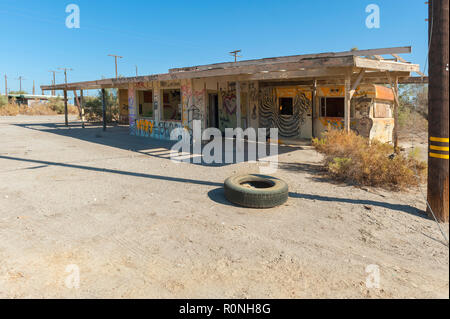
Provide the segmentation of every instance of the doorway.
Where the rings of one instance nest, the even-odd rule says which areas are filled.
[[[218,95],[219,94],[215,93],[213,94],[209,94],[208,98],[209,100],[209,119],[208,117],[209,123],[209,127],[214,128],[219,128],[219,112],[218,107],[219,109],[218,102]]]

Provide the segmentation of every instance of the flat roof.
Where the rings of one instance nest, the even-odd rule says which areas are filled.
[[[44,99],[57,98],[61,98],[61,96],[43,95],[22,94],[8,94],[9,97],[23,98],[28,99]]]
[[[41,86],[41,90],[69,90],[112,88],[126,88],[129,83],[191,79],[222,77],[238,77],[238,81],[273,81],[291,79],[336,81],[350,73],[360,73],[363,69],[365,81],[372,83],[388,83],[387,73],[397,77],[402,81],[410,78],[413,72],[421,74],[419,65],[410,63],[397,54],[411,53],[411,47],[396,47],[390,48],[349,51],[287,56],[250,60],[203,65],[170,69],[168,73],[134,77],[123,77],[73,83]],[[383,55],[390,55],[389,59],[384,58]]]

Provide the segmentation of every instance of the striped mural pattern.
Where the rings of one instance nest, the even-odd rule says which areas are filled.
[[[260,127],[269,128],[278,128],[279,132],[279,136],[287,138],[294,138],[300,136],[302,127],[305,121],[306,115],[311,108],[311,103],[304,93],[300,92],[294,97],[294,112],[292,116],[280,115],[278,108],[277,97],[273,88],[265,88],[261,90],[260,113]]]

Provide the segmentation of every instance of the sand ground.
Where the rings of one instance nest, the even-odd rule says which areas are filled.
[[[287,148],[280,157],[279,171],[274,175],[285,180],[290,186],[290,199],[284,206],[267,210],[251,210],[230,205],[223,197],[222,182],[231,174],[259,172],[257,163],[243,163],[216,167],[172,162],[168,157],[170,144],[155,140],[129,136],[126,127],[114,127],[103,133],[99,127],[88,127],[83,131],[77,123],[65,129],[62,116],[19,117],[0,117],[0,298],[386,298],[449,298],[449,252],[435,223],[424,214],[425,202],[420,192],[396,193],[329,182],[320,172],[321,156],[310,147]],[[380,288],[366,287],[368,265],[378,265],[380,275]],[[78,269],[80,277],[78,289],[74,279]],[[442,227],[448,233],[448,223]]]

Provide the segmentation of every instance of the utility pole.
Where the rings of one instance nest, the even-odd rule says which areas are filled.
[[[236,50],[231,52],[230,51],[230,55],[234,56],[235,62],[235,63],[237,62],[237,58],[241,58],[242,56],[237,55],[243,51],[241,50]]]
[[[67,77],[67,71],[71,71],[74,69],[68,68],[58,68],[58,70],[62,70],[64,71],[65,79],[64,99],[65,115],[65,126],[68,126],[68,104],[67,87],[68,82]]]
[[[35,80],[33,80],[33,95],[35,95]]]
[[[111,54],[107,55],[115,58],[115,68],[116,80],[118,77],[118,62],[117,64],[118,60],[116,59],[120,58],[124,58],[121,56]]]
[[[135,66],[136,70],[136,77],[138,77],[138,66],[137,65]]]
[[[59,73],[56,71],[50,70],[49,72],[53,73],[53,77],[52,84],[54,87],[56,83],[56,73]],[[55,91],[53,88],[52,92],[52,96],[55,96]]]
[[[68,82],[67,77],[67,71],[73,71],[73,69],[69,68],[58,68],[58,70],[60,70],[64,71],[65,79],[65,81],[66,87]]]
[[[437,219],[441,222],[449,222],[449,94],[448,90],[449,80],[449,0],[429,0],[429,40],[430,44],[429,61],[429,149],[428,176],[428,214],[432,211]]]
[[[19,92],[22,92],[22,81],[25,80],[27,80],[22,76],[20,76],[16,79],[19,80],[19,88],[20,86]]]
[[[6,73],[4,77],[5,79],[5,96],[9,97],[8,96],[8,89],[7,80],[7,76]]]

